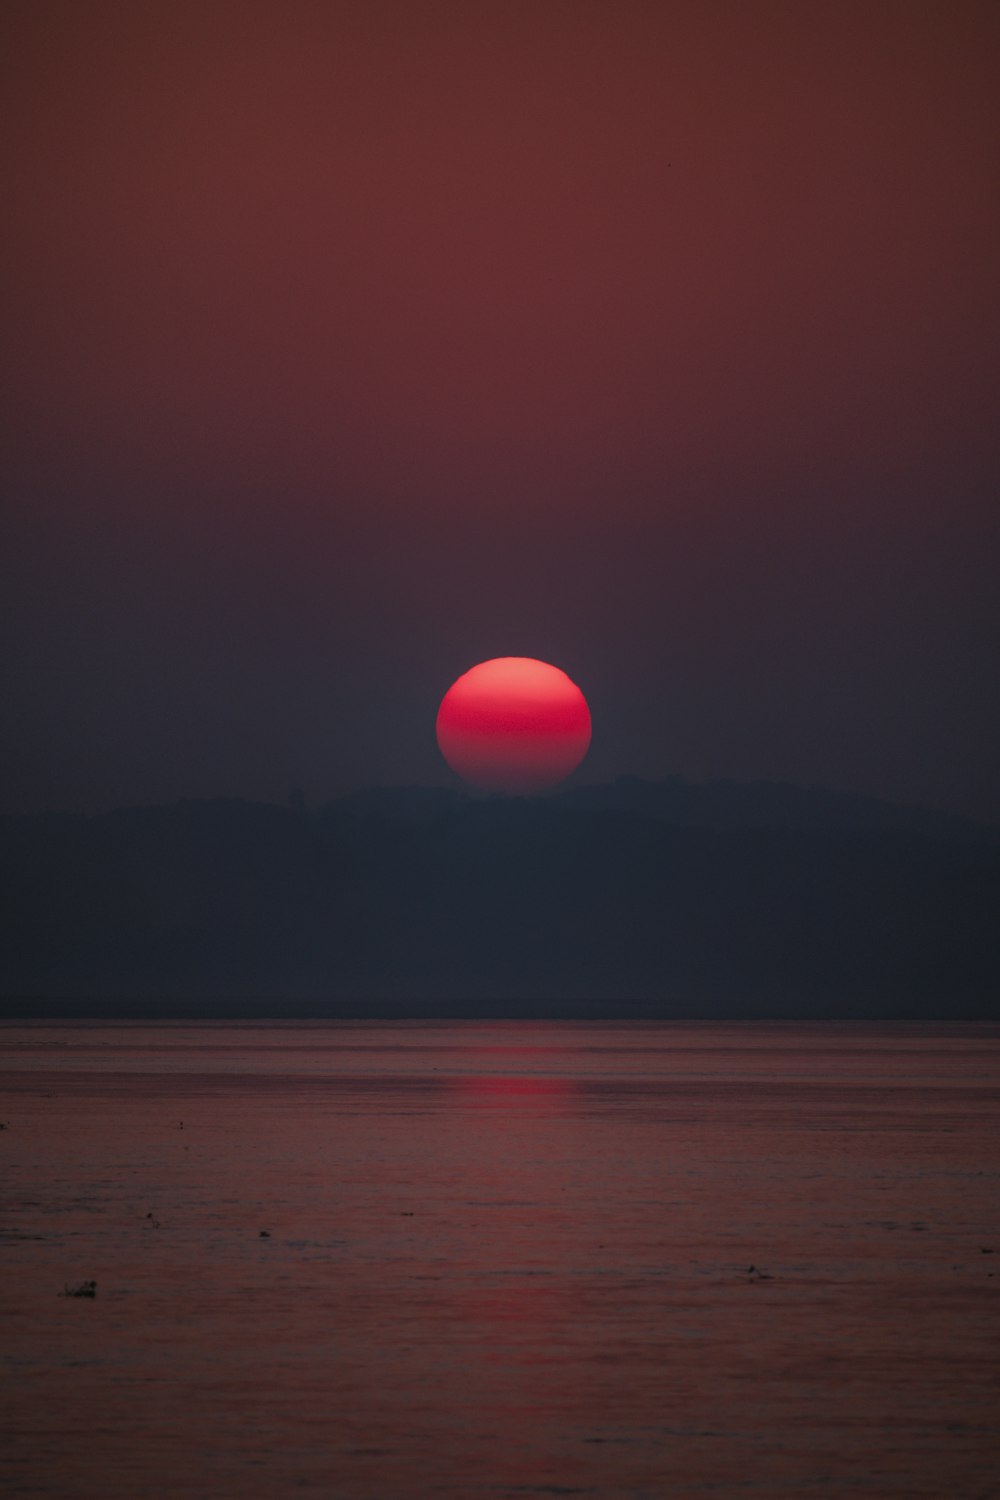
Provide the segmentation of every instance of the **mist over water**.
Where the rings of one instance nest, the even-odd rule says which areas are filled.
[[[854,1495],[982,1497],[995,1492],[1000,1439],[1000,1027],[512,1023],[10,1025],[0,1028],[3,1210],[0,1226],[0,1294],[4,1323],[0,1489],[10,1495],[220,1497],[498,1497],[575,1494],[597,1497]],[[59,1294],[94,1278],[94,1299]]]

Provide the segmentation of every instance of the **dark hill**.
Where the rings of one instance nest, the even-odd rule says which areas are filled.
[[[7,818],[0,825],[0,893],[3,903],[0,991],[4,1014],[647,1014],[674,1017],[991,1017],[1000,1015],[1000,847],[995,832],[958,819],[820,791],[763,785],[618,782],[613,787],[577,789],[543,801],[476,799],[454,792],[411,788],[352,795],[319,812],[232,801],[188,803],[88,817]]]
[[[817,787],[803,787],[781,782],[717,780],[693,785],[676,776],[655,782],[624,775],[611,784],[579,787],[559,794],[560,803],[581,810],[628,810],[676,824],[695,827],[812,830],[898,829],[942,839],[978,842],[992,839],[1000,841],[1000,831],[950,813]]]

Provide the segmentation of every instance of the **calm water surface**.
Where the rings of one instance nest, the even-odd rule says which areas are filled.
[[[0,1397],[0,1492],[45,1497],[326,1497],[335,1500],[582,1495],[596,1497],[731,1496],[998,1497],[1000,1486],[1000,1030],[853,1027],[377,1024],[0,1027],[2,1393]],[[94,1300],[60,1297],[65,1284],[97,1280]]]

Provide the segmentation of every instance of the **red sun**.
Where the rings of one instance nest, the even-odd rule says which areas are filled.
[[[458,678],[443,698],[436,721],[438,745],[448,764],[465,780],[482,789],[523,795],[544,791],[558,784],[582,762],[591,741],[591,717],[584,695],[564,672],[542,661],[520,657],[503,657],[480,663]]]

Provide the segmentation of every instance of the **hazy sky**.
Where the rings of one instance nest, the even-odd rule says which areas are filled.
[[[595,732],[584,780],[621,774],[790,778],[1000,817],[997,768],[1000,8],[994,1],[601,0],[201,3],[14,0],[3,11],[6,351],[3,807],[96,807],[197,795],[280,797],[300,783],[313,803],[364,783],[450,781],[433,739],[437,702],[454,677],[485,656],[538,655],[566,669],[589,697]]]

